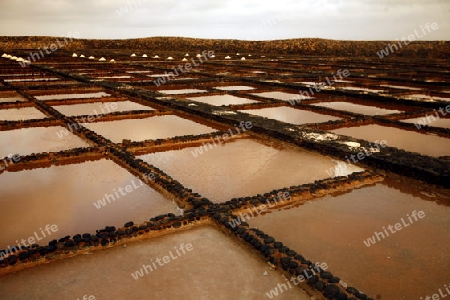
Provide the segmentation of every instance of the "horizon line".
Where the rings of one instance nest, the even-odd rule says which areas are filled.
[[[337,39],[317,37],[299,37],[291,38],[269,39],[254,40],[248,39],[226,38],[200,38],[196,37],[176,36],[148,36],[146,37],[139,37],[117,38],[76,38],[72,37],[72,39],[77,40],[111,40],[115,41],[124,40],[150,39],[159,38],[178,38],[198,40],[226,41],[232,40],[236,41],[255,42],[271,42],[276,41],[299,40],[303,39],[306,40],[328,40],[333,41],[356,42],[388,42],[397,41],[397,39],[372,39],[368,40],[350,39]],[[31,38],[29,37],[38,38],[67,38],[67,36],[45,35],[0,35],[0,38],[5,38],[9,37],[16,38]],[[432,40],[421,39],[412,42],[450,42],[450,40],[438,40],[440,39]]]

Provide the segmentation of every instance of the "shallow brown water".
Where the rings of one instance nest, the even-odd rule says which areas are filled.
[[[411,194],[402,192],[383,183],[355,190],[349,193],[326,197],[289,210],[283,210],[248,220],[250,226],[259,228],[296,250],[309,259],[328,263],[329,270],[339,275],[342,280],[351,286],[355,286],[372,297],[378,296],[382,299],[418,299],[434,293],[447,284],[450,277],[450,261],[447,249],[450,230],[450,207],[441,205],[432,201],[426,201],[420,193]],[[406,225],[401,230],[382,237],[368,247],[363,243],[377,232],[383,232],[383,227],[393,226],[397,223],[402,223],[402,217]],[[411,216],[413,211],[423,211],[426,217],[410,222],[407,216]],[[423,193],[430,195],[437,201],[444,199],[449,204],[450,193],[443,198],[424,189]]]
[[[0,120],[3,121],[16,121],[34,119],[40,119],[48,117],[43,113],[34,107],[23,107],[25,108],[21,108],[15,109],[16,108],[6,109],[0,110]]]
[[[158,215],[171,212],[175,213],[177,207],[158,193],[146,185],[142,185],[136,177],[110,160],[102,160],[61,166],[53,166],[49,168],[28,170],[17,172],[5,172],[0,175],[0,189],[2,193],[0,200],[2,209],[0,213],[0,227],[5,229],[0,236],[0,249],[4,249],[8,245],[14,246],[16,240],[27,239],[34,236],[35,231],[40,239],[44,237],[39,228],[54,224],[58,226],[58,231],[35,243],[44,245],[53,239],[75,234],[92,233],[108,225],[121,226],[128,221],[141,222]],[[105,206],[98,202],[105,198],[107,193],[111,203],[104,202]],[[132,190],[128,194],[124,189],[128,185],[132,185]]]
[[[276,147],[268,146],[251,139],[241,139],[222,145],[214,146],[206,152],[199,154],[198,149],[194,147],[177,150],[144,155],[140,158],[162,169],[181,183],[215,202],[223,202],[235,197],[250,196],[293,185],[299,185],[330,177],[326,171],[336,166],[337,162],[327,157],[303,150],[295,150],[285,147]],[[349,164],[348,174],[362,169]]]
[[[64,135],[61,139],[58,135],[58,133],[64,132],[65,128],[60,126],[53,126],[51,127],[40,127],[19,129],[4,131],[0,131],[0,157],[4,157],[10,154],[15,154],[28,155],[32,153],[47,152],[53,152],[70,149],[78,147],[85,147],[90,145],[87,142],[69,132],[68,135]]]
[[[233,105],[253,103],[258,103],[258,101],[253,100],[245,98],[243,98],[231,95],[214,95],[214,96],[192,97],[187,99],[200,102],[217,106],[228,105]]]
[[[388,114],[399,113],[402,111],[386,109],[377,107],[357,104],[346,102],[342,102],[321,102],[312,104],[312,105],[326,107],[334,109],[343,111],[347,111],[360,114],[369,115],[383,115]]]
[[[438,118],[432,119],[431,117],[436,115],[434,114],[428,116],[428,120],[426,116],[417,118],[402,120],[399,121],[403,122],[417,124],[421,125],[419,124],[421,123],[417,123],[421,121],[430,126],[437,127],[446,128],[450,129],[450,119],[446,119],[442,118],[436,119]]]
[[[30,82],[47,81],[59,81],[60,79],[61,78],[53,77],[42,77],[40,78],[20,78],[8,79],[4,79],[5,82]]]
[[[268,108],[245,110],[239,110],[242,112],[260,116],[281,121],[298,125],[310,123],[320,123],[329,121],[334,120],[340,120],[340,118],[335,117],[321,114],[305,110],[301,110],[287,107],[274,107],[272,108]]]
[[[0,103],[9,102],[21,101],[22,102],[27,100],[21,96],[17,92],[11,91],[0,91]]]
[[[26,99],[19,97],[0,97],[0,103],[11,102],[22,101],[20,102],[26,101]]]
[[[281,92],[276,91],[274,92],[269,92],[257,93],[253,93],[253,95],[254,95],[267,98],[272,98],[285,101],[303,99],[313,99],[313,97],[307,97],[300,94],[291,93]]]
[[[396,128],[377,125],[365,125],[366,126],[344,128],[333,130],[331,131],[338,134],[353,136],[360,139],[364,139],[368,141],[386,140],[389,146],[400,148],[409,151],[431,156],[443,156],[450,155],[450,140],[445,138],[440,137],[433,135],[417,133],[419,132],[408,131]]]
[[[263,260],[249,252],[249,250],[210,226],[183,232],[174,233],[170,235],[146,241],[128,244],[126,248],[114,248],[76,257],[8,275],[0,279],[1,294],[11,300],[26,299],[81,299],[85,295],[92,295],[99,299],[241,299],[258,300],[268,298],[265,293],[286,282],[279,273],[271,269]],[[151,271],[136,280],[130,275],[146,265],[150,265],[152,261],[169,255],[171,250],[175,258]],[[282,292],[276,299],[292,299],[307,300],[311,298],[297,287]],[[179,250],[180,256],[176,255],[175,248],[180,249],[182,243],[192,245],[184,254]]]
[[[249,86],[216,86],[218,87],[213,87],[216,89],[228,91],[230,90],[233,91],[241,91],[252,90],[256,88]]]
[[[123,139],[129,139],[133,141],[141,141],[149,139],[156,139],[187,135],[197,135],[217,131],[214,129],[195,122],[172,115],[165,115],[141,119],[129,119],[114,121],[110,121],[94,123],[84,123],[83,125],[114,142],[122,142]]]
[[[206,90],[194,89],[180,89],[178,90],[158,90],[158,92],[165,94],[173,95],[182,94],[199,93],[203,93],[207,92]]]
[[[126,111],[135,110],[154,110],[153,108],[139,104],[135,102],[129,101],[122,101],[118,102],[100,102],[80,104],[68,105],[52,106],[57,110],[63,114],[68,116],[87,115],[105,114],[109,113]]]

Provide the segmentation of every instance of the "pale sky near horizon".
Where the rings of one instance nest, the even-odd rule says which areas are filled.
[[[80,38],[117,39],[162,36],[176,36],[202,38],[257,40],[266,40],[296,38],[319,38],[351,40],[393,40],[413,34],[415,30],[422,34],[421,27],[428,23],[438,23],[438,29],[423,34],[421,40],[450,40],[450,0],[281,0],[275,1],[253,0],[228,0],[224,1],[192,0],[59,0],[0,0],[0,36],[67,36],[71,32],[78,32]]]

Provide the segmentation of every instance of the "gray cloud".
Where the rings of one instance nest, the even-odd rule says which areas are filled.
[[[336,39],[379,40],[392,40],[410,34],[428,22],[435,22],[439,24],[439,29],[428,34],[423,40],[450,40],[450,0],[302,0],[280,0],[276,1],[238,0],[217,1],[197,0],[119,0],[113,1],[101,0],[97,1],[83,0],[0,0],[0,35],[65,35],[71,31],[78,31],[83,38],[126,38],[160,36],[179,36],[213,38],[231,38],[255,40],[313,37]]]

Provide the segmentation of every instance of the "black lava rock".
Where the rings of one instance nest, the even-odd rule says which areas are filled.
[[[325,295],[329,297],[334,297],[338,295],[340,292],[340,288],[335,285],[328,285],[325,289]]]

